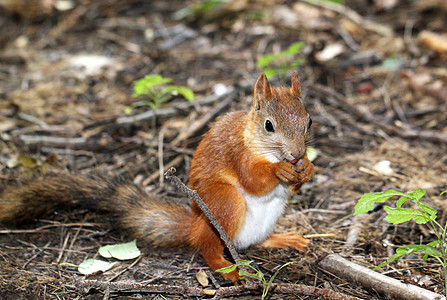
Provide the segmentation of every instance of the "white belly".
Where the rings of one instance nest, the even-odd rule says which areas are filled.
[[[237,249],[243,249],[248,247],[251,245],[259,243],[265,240],[273,231],[277,221],[283,212],[289,195],[287,187],[279,183],[270,193],[260,196],[255,196],[248,194],[241,188],[240,191],[246,202],[246,217],[244,225],[234,240],[234,244]]]

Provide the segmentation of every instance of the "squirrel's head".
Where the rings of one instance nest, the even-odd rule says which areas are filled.
[[[307,145],[309,141],[309,130],[312,122],[310,116],[305,109],[301,99],[301,91],[300,80],[296,71],[292,76],[290,88],[283,87],[275,88],[271,88],[265,75],[261,74],[255,85],[253,106],[248,117],[253,121],[249,124],[255,127],[253,131],[252,141],[256,152],[260,152],[266,156],[266,158],[272,162],[278,162],[282,160],[292,161],[301,159],[305,155]]]

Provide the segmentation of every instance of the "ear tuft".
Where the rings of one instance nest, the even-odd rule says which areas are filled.
[[[291,90],[292,94],[298,97],[299,99],[301,96],[301,90],[300,79],[297,72],[295,70],[292,75],[291,83],[292,85]]]
[[[267,78],[265,74],[263,72],[259,77],[255,85],[254,92],[254,100],[253,104],[255,108],[255,110],[259,110],[262,102],[268,101],[271,99],[272,95],[271,88]]]

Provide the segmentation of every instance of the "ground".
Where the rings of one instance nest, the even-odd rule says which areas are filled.
[[[435,239],[434,231],[413,221],[395,226],[384,221],[385,213],[380,207],[371,214],[353,217],[354,206],[363,193],[393,189],[408,191],[420,188],[427,191],[425,203],[437,209],[441,224],[445,221],[446,197],[439,194],[447,188],[447,46],[447,7],[444,1],[351,1],[341,4],[325,0],[294,1],[232,0],[207,9],[194,9],[200,1],[42,1],[22,0],[1,2],[0,21],[0,174],[3,187],[25,177],[52,171],[89,173],[96,172],[125,177],[141,185],[157,197],[186,198],[181,192],[160,177],[160,167],[175,166],[180,179],[187,183],[189,165],[200,138],[217,115],[250,108],[254,83],[263,69],[255,63],[262,55],[281,52],[297,41],[305,44],[294,57],[303,63],[288,70],[284,78],[270,77],[271,85],[290,85],[290,75],[295,68],[301,76],[304,102],[313,119],[311,144],[317,151],[315,177],[291,201],[275,232],[293,231],[303,235],[319,234],[303,253],[292,249],[266,250],[252,248],[240,254],[253,261],[269,278],[277,267],[289,262],[294,263],[280,271],[274,282],[298,283],[325,288],[366,299],[383,299],[380,295],[321,270],[317,262],[329,253],[336,253],[370,269],[385,260],[401,245],[426,243]],[[73,210],[59,210],[50,216],[15,227],[0,224],[0,299],[95,299],[131,295],[103,290],[83,290],[75,282],[86,279],[75,268],[60,263],[79,264],[87,258],[96,257],[99,246],[129,241],[129,237],[112,227],[108,216],[78,208]],[[87,279],[200,287],[195,275],[202,269],[216,281],[207,288],[231,285],[209,269],[199,256],[183,250],[157,250],[144,248],[142,257],[134,264],[125,261],[110,271],[91,276]],[[132,98],[133,82],[147,74],[159,74],[171,78],[176,85],[184,85],[195,91],[196,99],[190,106],[180,96],[158,108],[157,117],[133,118],[151,110],[149,106],[134,108],[128,116],[125,109],[137,100]],[[440,265],[435,259],[413,255],[380,270],[390,276],[442,294],[443,288]],[[161,295],[137,292],[132,296],[159,299]],[[271,299],[297,298],[273,293]],[[352,228],[359,228],[359,237],[351,236]]]

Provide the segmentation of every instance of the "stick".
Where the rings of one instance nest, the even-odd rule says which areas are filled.
[[[125,268],[120,272],[118,273],[108,280],[108,282],[112,282],[113,281],[125,272],[133,267],[141,260],[143,256],[141,254],[137,259]]]
[[[211,211],[205,203],[200,197],[197,192],[190,189],[182,183],[180,179],[174,175],[176,169],[172,167],[165,173],[165,178],[169,180],[178,188],[185,193],[195,201],[204,213],[208,218],[214,227],[218,232],[222,241],[224,242],[230,253],[234,261],[236,262],[240,259],[239,255],[235,249],[233,244],[223,228]]]
[[[174,139],[170,144],[175,147],[180,145],[180,144],[202,128],[207,124],[218,114],[227,106],[229,105],[232,100],[232,97],[229,97],[224,100],[218,103],[213,109],[191,124]]]
[[[403,283],[398,280],[381,274],[347,260],[336,254],[330,254],[323,259],[319,264],[323,269],[347,280],[361,285],[366,288],[384,295],[388,298],[395,299],[433,300],[445,300],[446,298],[441,295],[413,285]]]
[[[165,165],[165,168],[169,169],[170,168],[180,164],[184,159],[184,155],[179,155],[171,161]],[[158,178],[159,178],[161,170],[159,170],[144,180],[143,179],[142,186],[146,186],[148,185]]]
[[[92,227],[99,226],[99,224],[93,223],[72,223],[68,224],[58,224],[46,225],[33,229],[29,229],[19,230],[21,229],[13,230],[0,230],[0,234],[6,234],[25,233],[38,233],[43,231],[46,229],[56,227],[66,227],[81,226]]]

